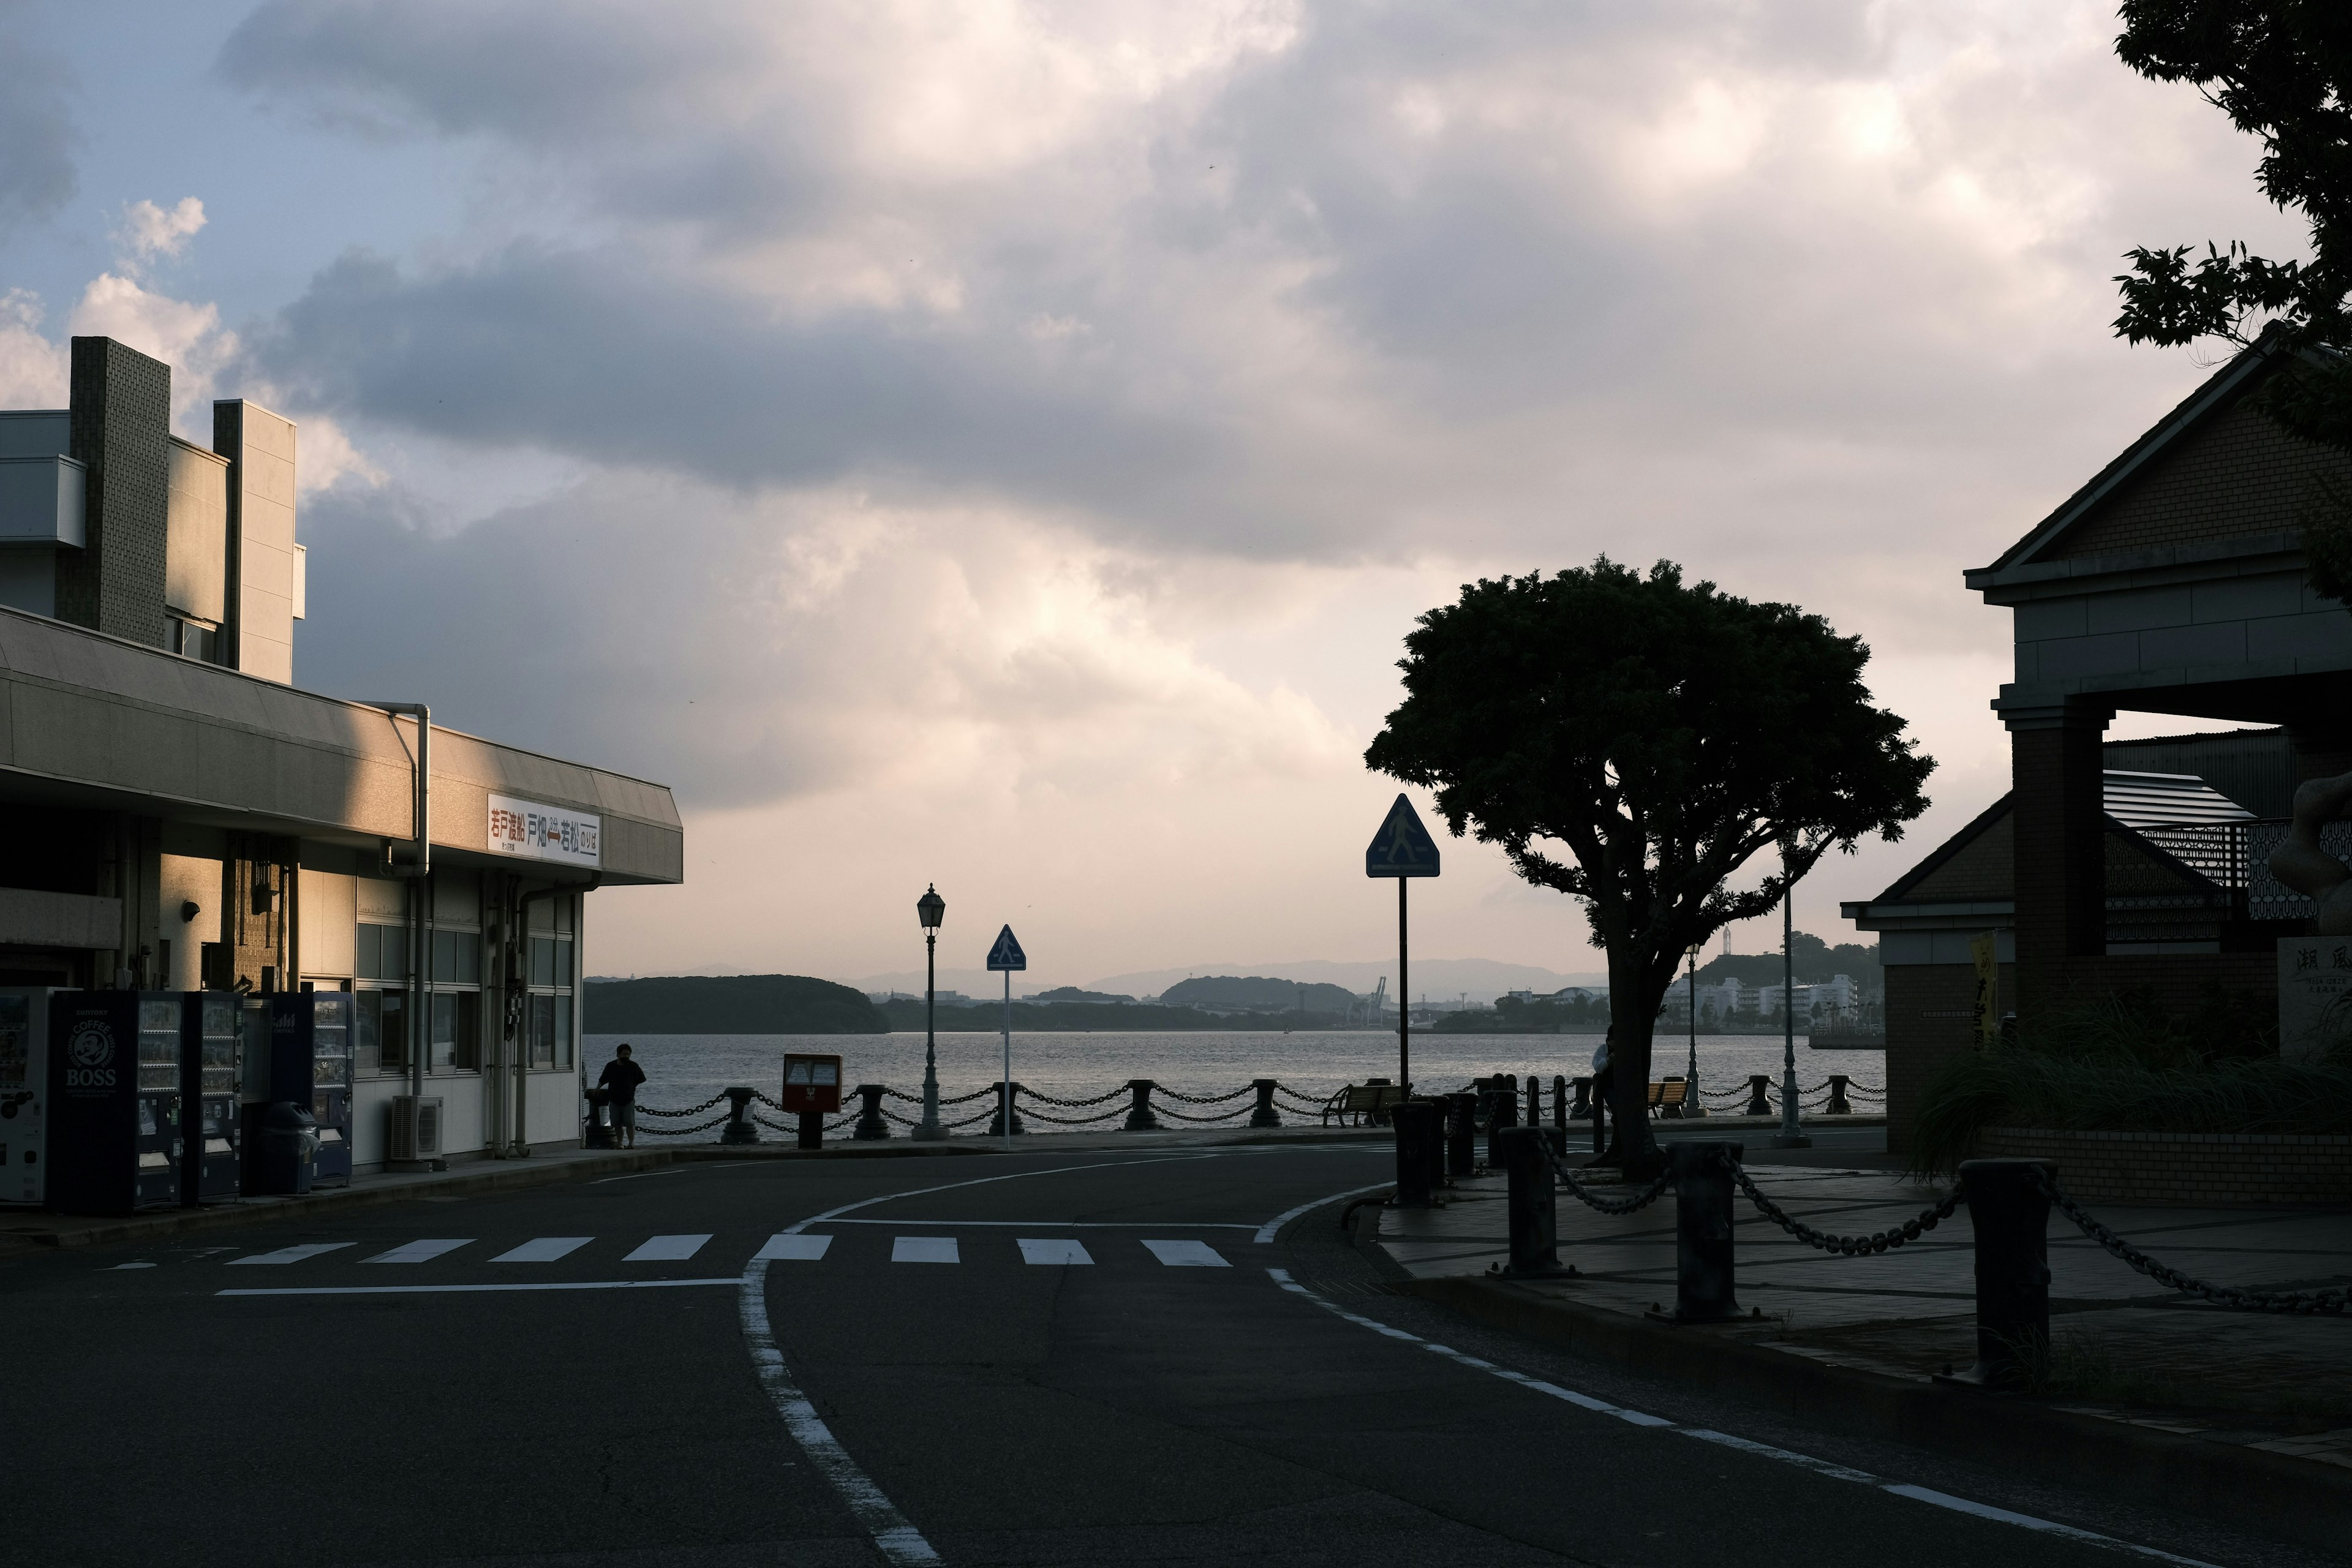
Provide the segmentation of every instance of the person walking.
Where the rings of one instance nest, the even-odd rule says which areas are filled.
[[[1613,1089],[1614,1072],[1610,1055],[1608,1042],[1605,1037],[1592,1058],[1592,1079],[1590,1096],[1591,1113],[1594,1121],[1593,1151],[1597,1159],[1606,1158],[1611,1150],[1607,1134],[1607,1114],[1608,1098]]]
[[[613,1127],[616,1136],[625,1132],[627,1147],[634,1147],[635,1128],[635,1100],[636,1089],[646,1081],[646,1075],[641,1067],[634,1061],[631,1045],[624,1043],[616,1047],[614,1058],[604,1066],[599,1079],[599,1087],[607,1090]]]

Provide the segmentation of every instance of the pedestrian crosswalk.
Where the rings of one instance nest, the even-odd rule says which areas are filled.
[[[515,1241],[463,1237],[420,1237],[369,1251],[351,1241],[297,1244],[229,1258],[203,1259],[237,1266],[285,1267],[345,1263],[397,1268],[475,1261],[505,1272],[554,1265],[653,1265],[697,1262],[698,1267],[735,1268],[714,1232],[613,1238],[586,1236],[546,1236]],[[846,1239],[835,1234],[784,1232],[767,1237],[747,1260],[805,1265],[848,1258],[878,1262],[884,1255],[877,1243],[887,1238],[888,1263],[919,1266],[1010,1263],[1047,1268],[1094,1267],[1099,1260],[1087,1243],[1073,1237],[1009,1237],[999,1231],[975,1237],[890,1233],[858,1233]],[[1174,1268],[1230,1268],[1232,1262],[1209,1243],[1192,1237],[1141,1237],[1108,1242],[1097,1237],[1092,1247],[1104,1252],[1101,1261]]]

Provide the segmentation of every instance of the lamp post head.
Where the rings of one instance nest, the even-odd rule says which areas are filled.
[[[936,931],[940,925],[943,919],[945,905],[933,885],[918,901],[917,908],[921,926],[928,931]]]

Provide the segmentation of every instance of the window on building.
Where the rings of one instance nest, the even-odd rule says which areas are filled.
[[[407,931],[404,926],[362,923],[356,928],[354,970],[356,977],[400,983],[408,979]]]
[[[406,997],[404,992],[370,987],[363,984],[356,988],[354,997],[355,1070],[361,1073],[400,1074],[407,1070]]]
[[[475,1072],[480,1069],[480,994],[474,991],[437,992],[430,997],[431,1012],[429,1068],[434,1072]]]
[[[525,1013],[530,1064],[533,1068],[566,1070],[573,1066],[573,942],[568,935],[530,937],[527,959],[527,979],[530,994]]]

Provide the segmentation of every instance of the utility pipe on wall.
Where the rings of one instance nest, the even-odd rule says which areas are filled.
[[[413,769],[413,815],[414,837],[405,859],[396,853],[393,839],[383,840],[383,870],[386,876],[414,880],[416,885],[410,901],[405,932],[409,952],[409,1076],[411,1095],[422,1097],[425,1087],[425,1058],[430,1044],[425,969],[429,949],[425,936],[426,901],[430,896],[430,721],[427,704],[382,701],[364,704],[392,714],[414,717],[417,733]]]

